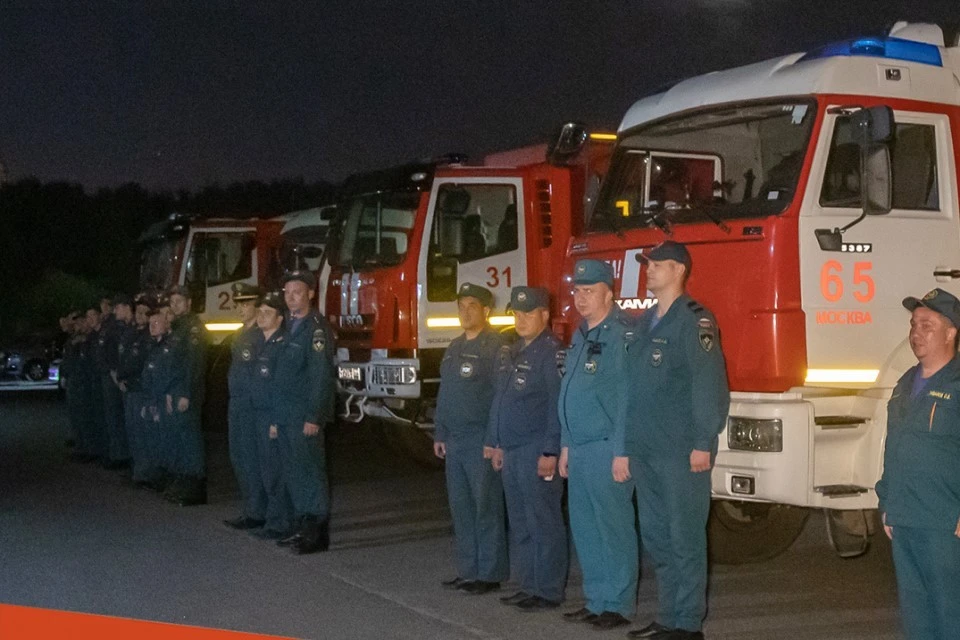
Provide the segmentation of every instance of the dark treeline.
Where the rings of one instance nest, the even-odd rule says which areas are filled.
[[[8,339],[15,334],[56,327],[56,318],[100,292],[136,291],[139,267],[138,237],[148,226],[174,212],[209,217],[269,217],[329,203],[333,199],[334,187],[326,182],[307,183],[300,179],[239,182],[225,186],[213,185],[194,191],[149,191],[135,183],[88,193],[81,185],[62,182],[43,183],[34,179],[25,179],[0,186],[0,289],[3,293],[0,308],[0,338]]]

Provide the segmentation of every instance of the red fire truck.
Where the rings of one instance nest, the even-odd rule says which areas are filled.
[[[283,270],[303,268],[319,271],[322,263],[332,207],[303,210],[268,219],[195,218],[176,214],[151,226],[140,238],[142,246],[140,284],[142,289],[164,289],[176,283],[189,285],[192,293],[192,308],[201,316],[216,343],[239,326],[231,296],[231,287],[236,282],[246,282],[270,288],[278,286]]]
[[[389,422],[385,434],[423,462],[435,461],[430,444],[440,361],[445,348],[460,332],[455,296],[461,283],[471,282],[488,287],[496,298],[490,324],[504,328],[512,325],[512,317],[504,314],[512,286],[558,283],[569,236],[583,231],[584,219],[608,162],[614,135],[588,134],[581,125],[567,124],[549,150],[545,144],[488,156],[480,166],[467,166],[462,157],[453,157],[355,176],[343,184],[338,220],[329,251],[331,270],[325,310],[338,335],[339,379],[345,398],[345,418],[355,422],[371,416]]]
[[[730,414],[713,474],[714,511],[710,526],[711,552],[722,561],[762,560],[787,548],[801,531],[810,509],[825,509],[829,538],[840,555],[853,556],[865,551],[875,523],[877,501],[874,486],[881,473],[887,402],[896,380],[915,360],[906,341],[909,317],[900,300],[939,286],[960,294],[960,221],[957,160],[960,149],[960,49],[935,25],[898,23],[887,36],[855,39],[751,65],[685,80],[634,104],[623,119],[610,168],[585,234],[571,241],[565,268],[568,283],[574,260],[589,257],[610,261],[616,272],[615,296],[621,308],[641,312],[656,302],[645,286],[645,271],[637,256],[667,238],[687,243],[694,261],[689,287],[693,296],[716,313],[732,391]],[[562,287],[565,323],[575,325],[569,284]]]

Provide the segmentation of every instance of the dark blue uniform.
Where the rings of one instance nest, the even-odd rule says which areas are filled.
[[[177,365],[182,371],[180,377],[183,383],[173,395],[173,407],[178,436],[176,473],[185,478],[191,492],[199,491],[198,487],[205,477],[205,458],[203,434],[201,418],[205,392],[205,378],[207,333],[199,317],[192,313],[188,313],[173,320],[169,339],[181,355]],[[177,409],[178,398],[186,398],[190,401],[187,410],[182,412]]]
[[[253,389],[258,362],[257,357],[258,344],[261,340],[262,333],[255,324],[249,327],[242,327],[233,334],[231,346],[231,362],[228,374],[228,386],[230,396],[228,414],[228,433],[230,457],[244,506],[244,517],[254,520],[264,521],[267,505],[267,495],[261,478],[258,454],[258,436],[256,418],[252,400]]]
[[[522,340],[501,349],[496,394],[492,403],[487,445],[504,451],[502,478],[510,524],[510,548],[516,580],[523,592],[554,602],[563,601],[568,565],[567,533],[561,510],[563,482],[558,475],[549,481],[538,476],[538,461],[542,455],[558,456],[560,452],[560,425],[557,412],[560,383],[559,367],[563,354],[562,344],[549,330],[545,330],[526,346]]]
[[[712,314],[684,294],[674,301],[663,317],[657,321],[658,305],[645,312],[637,323],[635,341],[628,342],[628,374],[632,384],[624,415],[635,452],[630,464],[637,478],[637,504],[642,542],[655,564],[660,609],[656,621],[667,627],[699,632],[706,612],[706,587],[707,571],[706,526],[710,507],[711,473],[690,471],[690,456],[693,449],[716,453],[718,435],[725,425],[729,407],[729,396],[724,359]]]
[[[897,383],[889,402],[883,476],[876,487],[885,523],[893,528],[892,543],[902,620],[907,636],[912,639],[943,639],[960,637],[960,491],[960,358],[956,357],[925,381],[916,379],[921,375],[919,364],[906,372]]]
[[[113,377],[118,367],[119,347],[122,335],[129,326],[117,320],[112,316],[106,316],[102,324],[95,345],[95,359],[99,376],[99,383],[101,387],[103,426],[107,442],[109,461],[114,464],[120,464],[129,459],[122,394]]]
[[[156,437],[156,430],[149,427],[141,414],[147,403],[147,396],[142,386],[142,375],[149,351],[154,343],[149,334],[149,328],[133,328],[125,332],[118,347],[119,355],[117,373],[117,380],[123,384],[124,420],[132,466],[132,479],[136,482],[150,482],[156,479],[155,458],[159,443]]]
[[[440,368],[440,382],[435,420],[435,441],[445,443],[447,492],[454,525],[458,577],[467,581],[500,582],[507,578],[509,569],[506,548],[503,487],[500,476],[482,455],[494,393],[499,351],[504,342],[500,334],[487,327],[475,338],[469,341],[464,334],[452,341],[444,354]]]
[[[584,321],[575,333],[565,359],[559,402],[562,446],[568,448],[568,501],[571,531],[583,574],[583,586],[587,609],[595,615],[610,611],[629,618],[634,613],[639,569],[637,536],[633,503],[634,481],[615,482],[612,473],[613,458],[630,455],[632,442],[624,427],[621,413],[629,385],[625,365],[625,343],[632,321],[614,306],[606,318],[592,329]]]
[[[104,342],[101,329],[88,333],[81,356],[81,374],[84,378],[84,405],[85,420],[88,430],[88,435],[86,439],[90,444],[91,449],[90,454],[97,456],[103,463],[110,462],[108,433],[106,423],[102,379],[102,359],[100,355]]]
[[[304,318],[285,320],[288,329],[279,351],[273,376],[274,394],[273,414],[270,424],[277,424],[284,477],[300,528],[324,527],[329,518],[329,497],[324,438],[324,425],[334,419],[334,410],[336,377],[334,360],[336,348],[328,322],[314,310]],[[305,423],[317,424],[320,428],[318,435],[306,436],[303,431]]]
[[[269,437],[270,426],[277,426],[273,421],[278,415],[278,394],[274,384],[278,359],[285,345],[286,335],[284,329],[279,329],[268,339],[264,339],[263,333],[258,331],[258,340],[250,390],[250,400],[253,410],[253,422],[256,441],[257,469],[262,487],[266,497],[266,504],[263,517],[265,530],[279,534],[287,534],[293,526],[293,509],[283,474],[279,435],[274,440]]]
[[[145,438],[147,442],[155,442],[157,446],[153,454],[148,454],[148,466],[163,474],[174,474],[177,470],[177,455],[179,443],[179,423],[174,405],[172,412],[167,409],[167,397],[173,399],[185,385],[184,370],[181,364],[183,357],[179,352],[177,344],[168,334],[154,341],[147,356],[141,378],[141,383],[144,393]]]

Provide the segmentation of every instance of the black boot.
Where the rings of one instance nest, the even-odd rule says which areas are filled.
[[[300,539],[291,545],[292,549],[296,554],[300,555],[327,551],[329,547],[329,535],[328,522],[319,520],[317,516],[311,515],[304,517],[301,529],[301,535]]]
[[[290,534],[281,538],[276,542],[277,546],[284,547],[289,547],[298,543],[302,537],[302,518],[297,518],[294,522]]]

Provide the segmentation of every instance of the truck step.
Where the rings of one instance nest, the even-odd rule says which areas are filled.
[[[825,429],[835,429],[856,428],[865,423],[869,419],[865,417],[848,415],[825,415],[815,417],[815,424]]]
[[[833,485],[824,485],[815,487],[815,491],[822,494],[827,497],[832,498],[855,496],[869,491],[869,488],[855,485],[843,484],[837,484]]]

